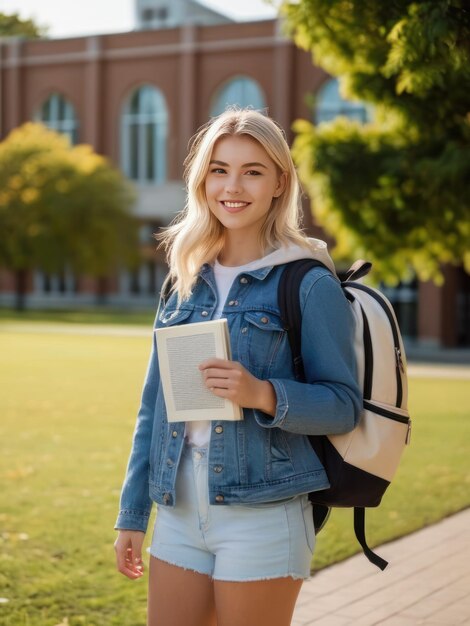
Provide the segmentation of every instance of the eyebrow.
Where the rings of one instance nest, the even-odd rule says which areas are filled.
[[[268,170],[267,166],[259,162],[249,162],[251,163],[246,163],[241,166],[242,168],[251,167],[262,167]],[[225,167],[229,167],[229,164],[221,161],[216,160],[212,160],[211,159],[210,164],[214,164],[219,165]]]

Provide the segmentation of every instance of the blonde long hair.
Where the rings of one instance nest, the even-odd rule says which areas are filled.
[[[217,140],[225,136],[248,136],[258,141],[281,172],[286,172],[286,187],[279,197],[273,198],[270,210],[260,231],[260,245],[264,250],[294,243],[308,249],[307,239],[300,226],[301,216],[300,187],[297,175],[283,131],[272,119],[255,110],[230,108],[201,127],[192,139],[189,153],[184,163],[185,169],[184,177],[187,189],[187,198],[185,207],[170,226],[156,236],[162,243],[166,250],[173,290],[177,292],[179,302],[189,297],[199,270],[204,263],[214,261],[224,246],[225,229],[209,209],[205,193],[205,181],[213,149]]]

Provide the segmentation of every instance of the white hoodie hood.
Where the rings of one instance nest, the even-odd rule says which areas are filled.
[[[304,258],[311,258],[319,261],[325,265],[335,276],[336,274],[335,266],[328,252],[326,241],[308,237],[309,249],[293,244],[286,246],[280,248],[267,255],[263,259],[263,266],[272,265],[277,265]]]
[[[313,238],[308,238],[309,248],[302,247],[295,244],[291,244],[287,246],[282,246],[261,258],[244,266],[244,270],[253,270],[269,266],[274,266],[300,259],[311,258],[319,261],[325,265],[335,276],[336,274],[335,266],[328,252],[326,242]]]

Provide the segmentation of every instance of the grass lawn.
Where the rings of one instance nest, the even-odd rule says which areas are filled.
[[[15,324],[23,322],[35,321],[48,322],[92,324],[133,324],[152,325],[155,315],[155,310],[142,311],[136,310],[111,310],[105,307],[93,307],[92,309],[74,310],[37,310],[35,309],[18,312],[11,309],[0,308],[0,322],[11,322]]]
[[[142,337],[124,337],[0,332],[0,379],[2,383],[0,433],[2,452],[0,459],[0,599],[0,623],[4,626],[143,626],[145,622],[147,577],[133,583],[115,572],[113,544],[116,534],[113,528],[117,510],[119,491],[125,468],[149,350],[149,339]],[[381,507],[368,513],[368,537],[374,545],[422,527],[469,505],[468,442],[469,397],[467,381],[411,379],[410,403],[413,422],[412,443]],[[352,511],[335,511],[319,538],[313,566],[317,569],[353,553],[358,547],[352,532]]]

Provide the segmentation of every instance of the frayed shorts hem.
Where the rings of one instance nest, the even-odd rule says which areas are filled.
[[[148,547],[147,551],[151,556],[166,563],[182,569],[188,571],[207,576],[213,581],[228,582],[253,582],[267,580],[271,580],[287,578],[291,578],[294,580],[307,580],[312,576],[292,572],[275,575],[258,576],[238,578],[234,577],[214,576],[211,572],[201,571],[195,568],[182,563],[158,553],[153,553]]]

